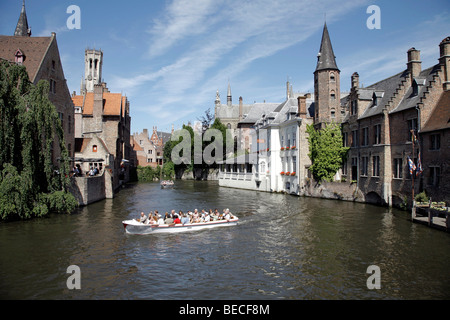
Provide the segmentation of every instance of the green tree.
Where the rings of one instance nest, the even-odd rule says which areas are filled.
[[[310,169],[315,180],[319,182],[324,181],[332,181],[337,171],[341,168],[349,148],[343,146],[342,134],[340,126],[334,123],[332,124],[328,124],[324,129],[316,130],[313,125],[308,125],[307,128],[309,147],[309,156],[312,162]]]
[[[0,179],[0,215],[2,219],[41,217],[51,211],[64,212],[71,212],[77,205],[75,198],[67,192],[70,181],[68,154],[65,144],[62,126],[54,106],[48,99],[49,85],[47,81],[41,81],[35,86],[29,80],[25,67],[0,61]],[[61,152],[60,163],[56,167],[52,161],[52,151],[56,142]]]

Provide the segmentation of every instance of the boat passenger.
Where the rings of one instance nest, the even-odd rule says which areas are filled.
[[[148,216],[149,224],[157,224],[158,219],[156,215],[154,214],[152,213],[154,212],[150,212]]]
[[[145,216],[144,212],[141,212],[141,215],[139,221],[140,222],[144,224],[147,224],[148,223],[148,219],[146,215]]]
[[[158,217],[158,225],[162,225],[164,224],[164,220],[162,216],[162,215],[159,214],[157,210],[155,210],[155,212]]]
[[[174,223],[174,220],[173,219],[167,211],[165,215],[166,217],[164,221],[164,224],[166,224],[170,225]]]
[[[204,222],[210,222],[211,220],[211,218],[208,212],[207,211],[204,218]]]
[[[192,217],[192,221],[193,223],[197,223],[201,221],[198,220],[200,220],[198,211],[199,210],[195,209],[193,214]]]
[[[190,223],[190,220],[188,216],[186,215],[188,214],[182,213],[181,211],[179,212],[183,214],[182,215],[181,222],[183,225],[186,224]]]
[[[173,221],[174,224],[181,224],[181,221],[179,217],[177,216],[179,215],[175,215],[175,219]]]
[[[226,210],[225,208],[224,215],[224,220],[230,220],[231,216],[230,215],[228,207]]]

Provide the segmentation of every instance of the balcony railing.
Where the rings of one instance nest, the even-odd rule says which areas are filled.
[[[237,180],[250,181],[253,179],[253,173],[235,172],[220,172],[218,176],[219,179],[233,180]]]

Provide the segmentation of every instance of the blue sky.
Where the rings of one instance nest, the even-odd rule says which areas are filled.
[[[295,92],[313,92],[313,76],[324,23],[326,19],[338,66],[341,71],[341,91],[349,91],[351,74],[356,71],[360,76],[360,83],[366,86],[406,69],[406,51],[412,47],[420,50],[423,70],[437,63],[440,41],[450,34],[450,3],[446,0],[398,0],[394,1],[340,0],[278,0],[184,0],[148,1],[26,0],[26,6],[29,24],[32,29],[32,36],[49,36],[52,31],[56,33],[66,79],[71,92],[80,90],[80,81],[84,74],[84,49],[89,48],[103,49],[104,54],[103,77],[111,92],[122,92],[131,100],[132,133],[158,125],[158,130],[170,131],[173,125],[178,128],[189,121],[194,122],[209,108],[213,111],[216,89],[220,92],[222,101],[226,101],[227,87],[230,81],[234,104],[242,95],[244,103],[263,102],[282,102],[285,98],[285,86],[288,78]],[[0,34],[12,35],[20,13],[22,0],[0,0]],[[70,5],[77,5],[81,10],[81,29],[68,30],[66,22],[71,15],[65,12]],[[379,6],[381,14],[381,29],[369,29],[365,23],[372,13],[365,12],[370,4]]]

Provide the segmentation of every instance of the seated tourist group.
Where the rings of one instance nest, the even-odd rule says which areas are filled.
[[[236,217],[226,208],[221,214],[216,208],[213,212],[212,208],[208,211],[202,210],[200,213],[196,208],[193,212],[189,210],[186,212],[180,211],[177,213],[173,209],[171,213],[167,212],[165,213],[164,217],[158,213],[158,209],[153,212],[150,212],[147,217],[144,212],[141,212],[140,218],[136,220],[144,224],[157,225],[166,225],[185,224],[202,223],[221,220],[230,220]]]

